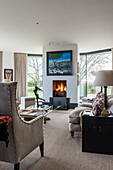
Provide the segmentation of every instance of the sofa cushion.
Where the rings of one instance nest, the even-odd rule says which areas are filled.
[[[78,107],[76,107],[72,112],[71,110],[71,114],[68,116],[72,118],[73,117],[79,117],[79,113],[82,111],[87,110],[91,110],[93,108],[80,106]]]
[[[79,106],[88,107],[92,108],[92,103],[84,102],[85,103],[80,103]]]
[[[79,124],[80,123],[80,119],[79,115],[81,111],[87,110],[91,110],[92,109],[88,107],[84,107],[80,106],[81,107],[76,107],[72,112],[71,110],[71,114],[69,116],[69,122],[72,123]]]
[[[113,95],[108,95],[107,98],[108,96],[108,100],[112,98],[113,100]]]
[[[108,99],[108,110],[111,106],[112,104],[113,106],[113,98],[109,98],[111,99]]]

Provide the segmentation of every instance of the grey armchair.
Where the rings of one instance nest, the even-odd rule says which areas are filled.
[[[12,117],[12,122],[8,124],[10,125],[8,126],[9,132],[9,144],[7,148],[4,141],[0,141],[0,161],[2,161],[12,163],[14,164],[14,170],[19,170],[20,165],[20,161],[36,148],[39,146],[40,146],[40,150],[42,158],[44,155],[44,147],[43,126],[43,117],[41,116],[36,118],[32,120],[27,122],[23,120],[22,120],[17,111],[16,102],[16,91],[17,83],[15,82],[11,82],[13,83],[0,83],[0,116],[8,116]]]

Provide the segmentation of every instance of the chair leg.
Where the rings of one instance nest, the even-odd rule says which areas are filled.
[[[74,131],[71,131],[71,136],[73,139],[74,135]]]
[[[40,152],[42,157],[44,157],[44,141],[40,146]]]
[[[19,170],[20,168],[20,163],[16,163],[18,164],[14,164],[14,170]]]

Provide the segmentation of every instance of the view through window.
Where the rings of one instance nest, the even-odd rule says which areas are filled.
[[[42,88],[43,79],[42,72],[42,55],[30,55],[29,53],[27,60],[28,58],[27,64],[28,68],[27,66],[27,72],[28,88],[28,96],[35,96],[34,92],[35,86],[38,86],[41,90]],[[42,91],[39,90],[38,93],[40,98],[42,98]]]
[[[89,97],[94,97],[96,93],[100,91],[101,87],[97,86],[93,86],[93,82],[94,82],[97,71],[102,70],[111,70],[112,68],[112,52],[111,50],[98,52],[82,54],[80,56],[80,99],[86,96]],[[111,94],[111,87],[108,87],[107,93],[110,94]]]

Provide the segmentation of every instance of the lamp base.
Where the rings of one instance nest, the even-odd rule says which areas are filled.
[[[108,110],[107,111],[105,107],[104,107],[101,113],[102,116],[109,116],[110,114]]]

